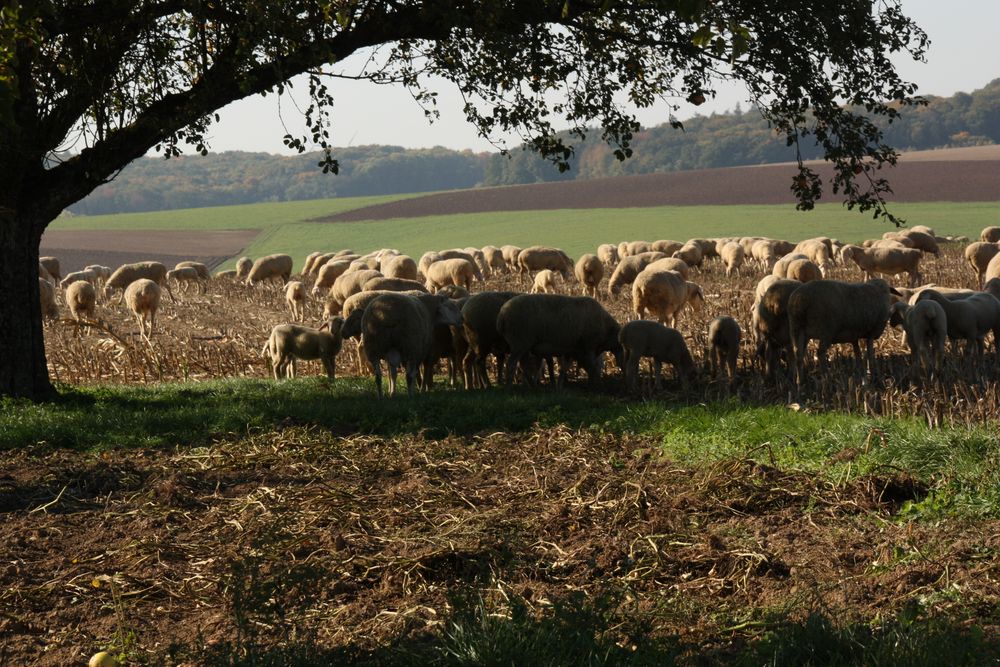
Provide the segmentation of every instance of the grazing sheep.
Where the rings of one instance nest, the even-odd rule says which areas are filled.
[[[602,263],[609,269],[613,268],[619,260],[617,248],[614,244],[600,244],[597,249],[597,256]]]
[[[140,278],[129,283],[124,292],[124,299],[140,326],[140,334],[148,341],[152,335],[155,324],[156,314],[160,303],[161,291],[159,284],[151,279]]]
[[[245,280],[246,285],[251,286],[262,281],[280,279],[282,285],[286,284],[290,278],[294,262],[289,254],[277,253],[259,258],[254,262]]]
[[[479,263],[474,253],[468,251],[464,249],[451,249],[437,252],[438,257],[443,260],[452,259],[463,259],[467,261],[473,266],[475,279],[481,282],[484,282],[484,276]],[[478,253],[479,251],[473,248],[472,250]]]
[[[38,267],[38,277],[54,286],[57,282],[51,275],[45,267],[39,262]]]
[[[932,237],[937,237],[936,233],[933,229],[928,226],[924,225],[916,225],[908,229],[917,232],[921,232],[928,235]]]
[[[697,312],[704,302],[704,295],[700,286],[692,282],[685,281],[678,273],[671,271],[642,271],[632,285],[633,309],[639,319],[643,318],[647,309],[659,321],[672,327],[676,324],[679,312],[687,303]]]
[[[87,315],[91,320],[95,318],[96,312],[97,293],[95,287],[90,283],[83,281],[75,281],[66,289],[65,300],[68,309],[75,320],[80,321]]]
[[[52,319],[59,319],[59,310],[55,298],[55,290],[51,282],[39,277],[40,306],[42,317]]]
[[[484,253],[478,248],[472,247],[468,247],[463,250],[466,254],[471,256],[475,264],[480,270],[482,276],[489,277],[491,274],[491,268],[487,262]]]
[[[315,257],[311,264],[308,266],[308,270],[303,270],[302,274],[306,276],[316,276],[323,266],[335,260],[345,261],[346,266],[357,257],[350,257],[350,259],[341,256],[337,256],[337,253],[321,253]]]
[[[808,256],[800,252],[792,252],[782,257],[776,261],[771,271],[771,275],[781,278],[786,278],[787,276],[788,265],[792,262],[797,260],[804,259],[808,260]]]
[[[980,292],[962,299],[949,299],[934,289],[927,289],[916,295],[917,304],[925,300],[933,300],[941,306],[946,316],[948,338],[954,341],[959,340],[966,341],[965,353],[974,355],[977,359],[981,359],[985,349],[985,337],[988,332],[993,331],[995,347],[1000,348],[1000,301],[990,293]]]
[[[369,256],[356,259],[350,262],[347,272],[370,270],[378,270],[378,260],[373,256]]]
[[[430,265],[425,272],[426,278],[426,287],[429,292],[436,292],[439,288],[449,285],[459,285],[470,291],[477,270],[472,261],[460,258],[438,260]]]
[[[701,267],[704,259],[704,254],[700,245],[696,244],[688,243],[678,250],[672,253],[671,257],[683,260],[690,267]]]
[[[565,281],[570,280],[574,269],[574,263],[565,252],[560,249],[541,246],[532,246],[522,250],[518,257],[519,272],[528,274],[546,269],[560,273]]]
[[[985,283],[996,278],[1000,278],[1000,258],[1000,253],[991,259],[986,268],[983,279]]]
[[[522,294],[507,301],[500,310],[497,319],[497,329],[507,342],[511,352],[506,364],[506,384],[511,385],[515,368],[531,354],[538,358],[559,357],[561,369],[559,383],[564,382],[568,359],[574,359],[586,372],[591,383],[597,382],[603,369],[603,351],[612,351],[620,368],[623,363],[618,339],[619,325],[609,313],[592,297],[539,294]]]
[[[741,237],[737,240],[744,249],[745,257],[751,260],[754,260],[752,251],[752,247],[757,241],[766,240],[765,237],[755,236],[747,236],[745,237]]]
[[[519,271],[518,261],[517,260],[522,248],[514,245],[505,245],[500,248],[503,258],[506,263],[508,273]]]
[[[350,266],[350,262],[332,258],[316,270],[316,279],[311,291],[315,294],[323,290],[328,290],[334,285],[338,278],[346,273]]]
[[[84,281],[93,285],[97,283],[98,277],[94,271],[85,269],[78,271],[72,272],[63,277],[60,283],[60,288],[65,289],[73,283],[79,281]]]
[[[1000,242],[1000,227],[996,226],[988,226],[981,231],[980,240],[984,242],[994,242],[992,243]]]
[[[674,271],[680,274],[686,280],[690,279],[690,268],[687,263],[680,259],[671,257],[666,257],[655,260],[647,265],[643,270],[644,272],[665,271]]]
[[[814,339],[820,341],[817,353],[821,369],[825,370],[827,362],[827,351],[832,343],[851,343],[859,362],[861,358],[860,339],[865,341],[868,374],[874,373],[874,342],[883,332],[890,316],[891,288],[883,279],[874,279],[861,284],[830,280],[817,280],[799,286],[791,295],[788,302],[789,332],[795,356],[796,384],[800,385],[803,377],[808,341]]]
[[[426,280],[427,271],[432,264],[443,259],[437,252],[431,251],[423,253],[418,262],[418,275],[423,276]]]
[[[44,256],[39,258],[39,262],[51,276],[56,283],[61,282],[62,277],[59,259],[53,256]]]
[[[905,334],[904,338],[911,352],[911,365],[914,370],[921,368],[929,368],[932,376],[939,372],[943,362],[944,348],[947,335],[947,317],[943,308],[937,301],[928,298],[920,301],[912,306],[902,302],[894,304],[890,321],[892,325],[901,324]]]
[[[682,334],[675,329],[669,328],[659,323],[646,320],[636,320],[625,324],[619,332],[618,339],[623,350],[625,379],[628,390],[635,391],[638,387],[640,358],[647,357],[652,358],[655,372],[655,388],[661,387],[661,371],[663,362],[673,366],[678,377],[685,381],[693,379],[696,375],[695,366]]]
[[[399,278],[379,277],[368,280],[362,287],[362,291],[386,291],[399,292],[414,291],[427,293],[426,287],[420,281]]]
[[[597,289],[604,275],[605,265],[597,255],[587,253],[583,255],[578,259],[574,268],[574,272],[577,280],[581,285],[582,293],[597,299]],[[607,248],[613,248],[609,245],[606,245]]]
[[[772,274],[764,277],[757,283],[755,290],[755,302],[760,300],[765,292],[770,286],[783,279]]]
[[[833,265],[831,257],[829,239],[811,239],[799,243],[795,248],[793,252],[800,252],[806,255],[807,258],[816,265],[824,278]]]
[[[418,271],[416,262],[410,257],[406,255],[395,255],[380,263],[382,273],[387,278],[403,279],[416,281],[418,277]]]
[[[663,253],[655,252],[650,252],[632,256],[626,256],[620,260],[609,280],[608,289],[609,295],[613,296],[618,294],[622,287],[631,285],[640,272],[653,262],[666,257]]]
[[[797,281],[766,276],[758,286],[759,294],[752,307],[752,326],[757,345],[755,355],[763,360],[766,377],[774,379],[777,371],[779,362],[783,355],[790,360],[792,349],[788,317],[788,302],[791,294],[802,285]]]
[[[985,281],[985,275],[990,262],[1000,251],[1000,243],[990,242],[973,242],[966,247],[964,253],[965,259],[976,275],[977,279],[977,285],[981,287]]]
[[[244,256],[239,258],[236,263],[235,267],[237,274],[237,278],[244,281],[249,275],[255,262],[249,257]]]
[[[869,280],[877,274],[889,276],[904,273],[909,274],[909,283],[911,287],[917,285],[921,279],[919,267],[923,252],[916,249],[884,248],[865,248],[849,245],[842,250],[842,257],[846,260],[853,260]]]
[[[556,286],[559,274],[549,269],[543,269],[536,274],[532,285],[531,293],[559,293]]]
[[[225,270],[217,271],[214,275],[214,279],[222,279],[234,281],[238,278],[236,269],[232,269],[230,270]]]
[[[352,295],[362,291],[365,284],[369,281],[375,278],[382,277],[381,273],[375,270],[366,270],[346,272],[336,279],[328,294],[330,298],[337,303],[342,304]]]
[[[726,268],[726,276],[730,277],[734,271],[739,274],[745,258],[745,252],[742,246],[738,242],[728,241],[722,248],[719,254]]]
[[[324,254],[324,253],[317,251],[311,253],[305,258],[301,272],[301,275],[306,276],[312,275],[313,266],[316,260]]]
[[[283,378],[294,378],[296,374],[296,360],[321,360],[328,377],[334,380],[336,371],[335,359],[342,347],[343,338],[341,333],[343,322],[342,318],[336,317],[324,323],[320,330],[292,324],[284,324],[273,327],[270,335],[262,350],[262,356],[270,358],[273,375],[276,380]]]
[[[211,276],[208,268],[204,263],[193,261],[181,261],[175,265],[175,269],[192,268],[196,271],[200,279],[206,281],[210,280]]]
[[[626,251],[625,256],[633,256],[652,251],[650,242],[644,241],[632,241],[626,243]]]
[[[711,346],[710,363],[713,375],[717,374],[721,371],[727,373],[730,383],[736,379],[737,362],[742,334],[740,326],[734,318],[727,316],[719,316],[710,322],[708,332],[708,340]]]
[[[618,259],[620,261],[628,256],[628,241],[621,241],[616,247]]]
[[[773,271],[774,266],[782,255],[778,253],[776,247],[777,241],[770,239],[761,239],[752,244],[749,255],[753,260],[767,272]]]
[[[182,291],[186,293],[188,284],[195,284],[203,295],[207,290],[205,283],[198,271],[193,267],[182,267],[167,271],[166,278],[168,282],[172,281],[176,283]]]
[[[285,290],[285,297],[286,303],[292,313],[293,318],[300,321],[304,319],[305,307],[308,296],[304,284],[300,281],[295,280],[287,282]]]
[[[493,354],[497,359],[497,381],[501,383],[504,364],[509,348],[504,338],[497,330],[497,317],[500,310],[506,302],[518,295],[518,292],[481,292],[468,297],[462,308],[463,328],[468,347],[463,363],[466,388],[489,388],[490,384],[486,366],[487,356]]]
[[[683,248],[685,244],[675,240],[657,240],[650,244],[649,245],[649,251],[656,252],[661,252],[668,257],[672,255]],[[635,255],[639,253],[631,253]]]
[[[498,248],[490,245],[491,246],[484,246],[482,249],[486,262],[492,271],[504,273],[509,273],[509,269],[503,255],[502,251]]]
[[[792,261],[787,265],[786,278],[798,281],[804,283],[820,279],[824,276],[820,267],[812,261],[807,259],[798,259]]]
[[[900,231],[895,238],[900,239],[907,239],[913,243],[912,247],[927,253],[932,254],[936,257],[940,257],[940,250],[934,236],[915,229]]]
[[[866,240],[862,243],[862,247],[871,248],[913,248],[913,243],[911,240],[904,238],[892,238],[888,239],[870,239]]]
[[[166,277],[167,269],[161,262],[140,262],[120,266],[105,283],[103,290],[105,300],[117,289],[124,290],[118,301],[121,304],[125,297],[124,291],[132,283],[140,279],[147,279],[166,289],[173,303],[175,300]]]
[[[88,270],[93,272],[97,279],[94,286],[103,285],[109,279],[112,273],[112,269],[109,267],[95,264],[84,267],[84,270]]]
[[[426,295],[423,299],[397,293],[379,295],[367,305],[362,316],[362,343],[367,357],[374,370],[377,393],[382,397],[382,381],[381,360],[385,360],[389,366],[389,396],[395,395],[397,371],[400,365],[404,365],[408,392],[412,397],[415,387],[421,383],[420,369],[431,354],[435,325],[455,326],[462,325],[461,313],[456,305],[449,299]]]

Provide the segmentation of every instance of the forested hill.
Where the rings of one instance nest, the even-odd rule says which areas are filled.
[[[114,182],[107,184],[70,209],[75,214],[98,214],[335,197],[418,192],[632,174],[784,162],[795,158],[781,137],[776,137],[755,110],[732,112],[683,120],[684,131],[665,125],[645,129],[634,138],[634,157],[622,163],[613,158],[612,150],[595,138],[577,146],[572,170],[562,174],[529,152],[514,150],[511,157],[444,149],[407,149],[391,146],[363,146],[337,149],[336,154],[341,166],[340,175],[321,174],[316,155],[285,157],[262,153],[232,152],[169,159],[141,158],[124,170]],[[904,117],[886,129],[887,142],[904,151],[1000,143],[1000,78],[979,90],[947,97],[929,97],[927,106],[905,110]],[[820,157],[820,150],[803,146],[804,158]]]

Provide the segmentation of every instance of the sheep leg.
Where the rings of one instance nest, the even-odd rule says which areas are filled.
[[[516,352],[512,351],[506,360],[505,373],[505,385],[509,388],[511,387],[517,366],[524,354],[523,352]]]
[[[322,360],[326,371],[328,376],[331,380],[335,378],[335,356],[324,356]]]
[[[419,382],[420,370],[420,366],[418,362],[406,362],[406,376],[408,396],[412,397],[414,393],[415,387]]]

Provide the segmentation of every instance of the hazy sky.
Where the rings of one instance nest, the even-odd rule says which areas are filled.
[[[1000,76],[1000,2],[993,0],[903,0],[903,10],[928,33],[932,42],[925,64],[902,59],[898,65],[903,78],[918,83],[920,94],[946,96],[959,91],[969,92]],[[333,119],[333,143],[337,146],[373,144],[389,144],[415,148],[441,146],[455,149],[494,150],[463,118],[459,95],[445,82],[438,88],[440,119],[431,125],[404,88],[337,79],[330,85],[336,101]],[[281,142],[285,132],[279,114],[278,97],[273,95],[246,99],[227,106],[220,113],[222,121],[213,128],[211,146],[214,151],[235,150],[261,151],[289,154]],[[729,110],[746,97],[741,88],[730,88],[698,108],[684,104],[676,115],[680,118]],[[294,135],[303,134],[299,113],[287,95],[282,98],[280,115]],[[668,121],[669,109],[663,105],[639,112],[639,120],[646,125],[655,125]],[[304,86],[297,97],[305,101]]]

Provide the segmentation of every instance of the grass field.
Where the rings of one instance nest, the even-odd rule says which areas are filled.
[[[879,236],[891,227],[836,204],[823,204],[810,212],[796,211],[793,206],[712,206],[574,210],[468,214],[332,224],[304,222],[315,217],[391,199],[372,197],[195,209],[181,211],[59,219],[53,229],[234,229],[257,228],[263,231],[243,253],[252,257],[283,251],[295,257],[297,269],[310,251],[349,248],[362,252],[389,246],[418,258],[426,250],[494,244],[551,245],[565,249],[572,256],[593,251],[599,243],[639,239],[654,240],[750,234],[795,240],[822,234],[851,242]],[[1000,202],[968,203],[893,204],[892,210],[911,224],[927,224],[942,234],[977,237],[983,227],[1000,221]],[[232,261],[220,268],[232,268]]]

